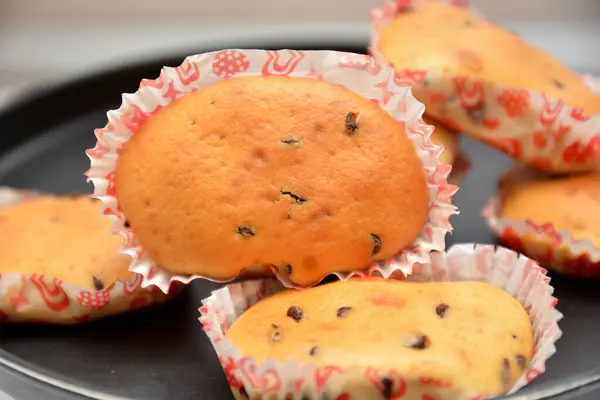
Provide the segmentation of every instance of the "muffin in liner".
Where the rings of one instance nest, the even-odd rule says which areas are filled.
[[[462,181],[468,174],[471,169],[472,165],[471,159],[466,153],[461,151],[458,155],[452,167],[451,173],[448,177],[448,183],[459,186]]]
[[[231,324],[246,310],[262,299],[283,289],[282,285],[274,280],[259,280],[232,284],[216,291],[202,302],[200,321],[218,356],[234,394],[238,399],[255,398],[284,399],[305,397],[317,398],[348,399],[358,395],[348,391],[348,385],[361,392],[359,398],[382,398],[379,378],[390,373],[373,369],[357,370],[347,370],[335,365],[321,366],[301,365],[292,360],[283,363],[271,360],[260,363],[242,353],[233,346],[225,334]],[[562,335],[557,323],[563,316],[555,308],[557,301],[552,295],[553,291],[545,271],[533,261],[510,250],[489,245],[464,244],[454,246],[446,253],[431,253],[431,263],[420,265],[416,274],[407,277],[408,281],[484,281],[505,290],[521,303],[530,316],[533,325],[534,347],[532,360],[516,385],[511,390],[511,394],[524,386],[545,371],[545,361],[555,353],[555,343]],[[392,390],[402,392],[402,398],[411,399],[442,398],[451,399],[484,399],[489,397],[484,393],[459,393],[448,385],[432,385],[428,379],[405,379],[398,375]]]
[[[90,291],[68,283],[52,276],[40,274],[6,272],[0,275],[0,322],[36,323],[57,324],[74,324],[131,311],[156,303],[164,302],[179,291],[174,289],[170,295],[166,295],[155,287],[142,288],[142,275],[136,274],[129,280],[118,280],[102,290]],[[21,191],[8,188],[0,188],[0,208],[5,207],[34,198],[38,193],[31,191]]]
[[[550,98],[543,93],[520,87],[514,87],[461,76],[441,76],[423,69],[412,69],[398,64],[396,80],[398,84],[412,85],[415,96],[427,105],[427,114],[456,129],[474,137],[533,167],[552,172],[564,172],[587,171],[600,168],[600,115],[586,115],[581,108],[571,107],[559,99]],[[378,46],[381,30],[402,12],[410,12],[410,7],[421,0],[384,0],[384,5],[371,11],[371,39],[369,51],[379,63],[387,63]],[[594,92],[599,93],[597,78],[587,75],[582,78]],[[445,2],[460,7],[469,7],[467,0],[450,0]],[[464,62],[474,62],[469,59]]]
[[[157,80],[143,80],[137,93],[123,95],[123,103],[119,109],[108,112],[108,123],[105,128],[96,130],[97,145],[86,152],[92,163],[87,175],[95,187],[94,196],[102,201],[105,207],[104,213],[113,219],[113,231],[125,238],[124,252],[133,258],[130,270],[141,274],[145,277],[143,285],[155,285],[167,292],[171,283],[176,281],[187,283],[196,278],[211,278],[194,275],[176,275],[164,270],[151,259],[138,242],[132,229],[125,227],[125,217],[119,206],[118,195],[115,189],[115,170],[120,151],[148,117],[176,99],[198,88],[205,87],[226,79],[245,76],[282,76],[312,78],[343,86],[378,104],[406,127],[406,131],[423,163],[429,190],[429,209],[427,221],[416,240],[392,259],[366,267],[361,273],[379,272],[387,278],[396,269],[409,274],[413,264],[428,262],[428,252],[443,250],[445,234],[452,229],[448,218],[457,212],[450,199],[457,189],[446,181],[452,166],[438,164],[441,146],[434,146],[429,139],[433,128],[422,121],[424,106],[413,98],[409,87],[397,85],[391,68],[377,64],[370,56],[330,51],[270,50],[229,50],[188,56],[178,68],[165,67]],[[273,273],[287,286],[293,286],[290,281],[273,269]],[[347,279],[356,273],[336,273],[341,279]]]
[[[469,157],[460,147],[460,134],[425,116],[424,121],[428,124],[434,126],[434,131],[431,137],[432,142],[436,145],[440,145],[445,147],[440,156],[440,162],[444,164],[452,164],[452,169],[448,178],[448,182],[457,186],[471,169],[471,161]]]
[[[511,220],[502,216],[502,210],[503,198],[513,185],[542,180],[552,179],[552,177],[520,164],[515,166],[501,176],[498,186],[498,194],[489,199],[482,212],[483,217],[490,228],[504,245],[537,261],[546,268],[568,275],[600,278],[600,250],[591,239],[578,240],[574,238],[572,232],[565,230],[558,230],[550,223],[539,221],[537,223],[532,220]]]

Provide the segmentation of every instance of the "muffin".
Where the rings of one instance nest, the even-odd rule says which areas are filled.
[[[600,135],[597,128],[600,117],[600,98],[583,78],[554,58],[527,42],[517,35],[466,9],[440,1],[388,3],[381,9],[373,11],[373,29],[371,51],[379,61],[391,64],[397,72],[397,80],[412,85],[415,97],[425,104],[427,115],[459,131],[470,135],[533,167],[551,172],[569,173],[589,171],[600,168]]]
[[[500,197],[490,202],[484,215],[492,228],[504,244],[537,260],[543,265],[559,272],[585,277],[600,277],[600,173],[592,173],[560,177],[552,177],[539,173],[529,173],[521,168],[516,168],[503,177],[500,188]]]
[[[456,161],[460,151],[459,142],[459,137],[458,133],[438,122],[424,115],[423,119],[426,124],[431,125],[435,128],[431,137],[432,142],[437,145],[442,145],[444,148],[440,156],[440,160],[441,164],[446,164],[453,165],[455,161]]]
[[[589,114],[600,114],[600,98],[588,87],[580,76],[546,53],[525,41],[515,33],[502,28],[487,19],[476,16],[465,9],[439,1],[412,4],[409,9],[399,13],[391,22],[380,31],[379,49],[388,62],[396,67],[428,70],[428,79],[442,79],[446,77],[462,76],[496,84],[531,89],[562,100],[571,107],[579,107]],[[429,109],[428,96],[420,96],[420,100],[425,101],[432,116],[441,117],[437,108]],[[528,63],[521,63],[525,58]]]
[[[446,282],[420,283],[389,280],[352,280],[329,284],[303,291],[285,291],[266,298],[244,313],[231,325],[226,335],[230,342],[244,354],[260,362],[271,359],[281,362],[295,359],[298,363],[319,366],[335,365],[344,370],[373,368],[379,371],[393,371],[404,378],[406,385],[412,385],[425,377],[437,382],[452,383],[454,395],[485,393],[495,396],[506,393],[516,382],[527,366],[532,356],[533,340],[531,324],[527,313],[518,301],[504,291],[489,284],[480,282]],[[367,380],[362,381],[352,381],[352,394],[359,398],[376,398],[373,385]],[[395,390],[391,376],[386,379],[391,384],[382,383],[381,395]]]
[[[375,103],[341,86],[314,79],[272,76],[248,76],[229,79],[200,88],[173,101],[143,121],[135,133],[119,152],[115,173],[115,192],[126,220],[146,254],[165,270],[174,274],[195,275],[222,281],[231,280],[247,269],[270,268],[299,287],[312,285],[330,273],[362,269],[379,260],[386,260],[411,244],[423,229],[428,213],[429,192],[422,160],[401,124]]]
[[[130,257],[119,253],[123,240],[109,233],[110,221],[100,214],[101,204],[84,196],[58,197],[45,195],[28,199],[0,209],[0,229],[8,234],[0,236],[0,309],[4,318],[10,321],[72,323],[115,314],[162,300],[166,297],[152,288],[141,289],[141,276],[128,271]]]
[[[236,399],[267,399],[282,400],[292,398],[378,399],[401,398],[410,400],[490,398],[508,392],[513,393],[540,375],[545,369],[545,362],[556,352],[555,341],[562,335],[557,322],[563,317],[556,309],[557,302],[544,269],[531,260],[512,251],[498,246],[466,244],[453,246],[446,252],[433,252],[428,263],[420,264],[406,280],[359,278],[327,284],[300,291],[286,290],[279,281],[268,279],[229,284],[202,301],[200,321],[217,354]]]

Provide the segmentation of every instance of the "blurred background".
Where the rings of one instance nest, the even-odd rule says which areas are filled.
[[[76,75],[125,63],[134,58],[150,58],[158,54],[169,55],[228,46],[253,46],[309,44],[323,42],[346,44],[366,44],[368,39],[368,10],[379,4],[380,0],[168,0],[0,0],[0,102],[5,101],[16,91],[56,82]],[[494,20],[548,51],[579,71],[600,74],[600,0],[476,0],[472,3]]]

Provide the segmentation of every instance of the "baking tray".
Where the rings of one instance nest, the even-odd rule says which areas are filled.
[[[209,341],[200,328],[197,308],[201,300],[220,285],[204,281],[195,281],[174,302],[143,311],[77,326],[54,326],[0,325],[0,388],[20,399],[99,398],[213,400],[232,398],[223,373]],[[92,189],[82,176],[90,164],[83,150],[94,146],[93,129],[106,125],[106,111],[120,106],[121,93],[136,91],[141,78],[155,78],[163,65],[177,66],[184,58],[183,54],[125,66],[85,77],[18,100],[0,113],[0,185],[36,189],[58,194],[89,193]],[[511,398],[528,399],[600,399],[600,346],[596,339],[600,329],[600,294],[597,283],[553,276],[559,310],[565,314],[560,324],[564,334],[557,344],[558,352],[547,364],[547,372]],[[462,212],[452,220],[455,231],[448,239],[448,245],[463,242],[495,243],[495,239],[480,216],[483,205],[494,191],[498,174],[511,165],[511,161],[495,150],[464,137],[463,146],[473,160],[473,169],[463,183],[454,201]],[[361,53],[366,52],[366,43],[347,46],[308,43],[302,46],[283,42],[269,48],[331,49]],[[190,49],[189,54],[214,49]],[[265,47],[258,43],[248,47]]]

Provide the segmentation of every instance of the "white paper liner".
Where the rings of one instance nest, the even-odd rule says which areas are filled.
[[[0,278],[0,322],[71,324],[80,323],[141,308],[151,304],[164,301],[171,297],[163,293],[155,287],[141,288],[142,276],[138,274],[134,275],[130,280],[119,280],[106,289],[99,291],[88,291],[51,276],[41,274],[17,273],[1,273]],[[33,198],[39,194],[38,192],[0,188],[0,209]],[[172,294],[176,293],[175,289]]]
[[[137,93],[123,95],[123,102],[120,109],[108,112],[108,123],[105,128],[96,130],[97,145],[87,153],[92,163],[87,175],[95,187],[94,196],[102,201],[105,207],[104,213],[113,219],[113,232],[120,234],[125,240],[124,252],[134,258],[129,270],[142,274],[145,278],[142,286],[155,285],[167,292],[171,283],[176,281],[187,283],[194,279],[211,277],[177,275],[160,268],[147,254],[137,240],[132,230],[124,227],[125,216],[119,207],[114,182],[115,170],[119,153],[146,118],[181,96],[194,90],[233,77],[274,75],[318,79],[343,86],[377,103],[399,121],[405,123],[407,132],[423,162],[427,177],[429,192],[429,217],[418,238],[394,258],[374,265],[356,273],[369,274],[377,271],[387,277],[396,269],[409,274],[413,263],[428,261],[428,252],[444,250],[444,237],[452,229],[448,218],[457,212],[450,199],[458,188],[448,184],[446,179],[452,167],[439,164],[440,146],[434,146],[429,139],[433,128],[421,120],[424,108],[412,95],[409,87],[397,85],[394,80],[394,73],[389,67],[376,64],[370,56],[330,51],[311,51],[289,50],[270,51],[258,50],[224,50],[187,57],[177,68],[163,67],[158,80],[143,80]],[[354,276],[355,272],[335,274],[344,279]],[[293,286],[285,277],[277,276],[286,286]]]
[[[241,353],[224,335],[230,325],[246,310],[262,299],[283,289],[282,285],[274,280],[259,280],[232,284],[213,292],[211,296],[202,301],[200,321],[214,348],[224,369],[233,391],[239,395],[240,389],[251,398],[285,399],[305,395],[309,398],[318,398],[326,394],[333,399],[348,399],[350,394],[345,392],[347,383],[351,381],[354,389],[364,386],[366,391],[359,396],[352,392],[352,398],[381,398],[381,390],[368,381],[370,376],[387,376],[391,371],[346,370],[334,365],[317,367],[313,365],[299,365],[292,360],[283,363],[272,360],[259,363]],[[420,266],[414,274],[406,279],[412,281],[480,281],[487,282],[505,290],[520,302],[529,314],[533,325],[534,354],[528,367],[510,393],[515,392],[545,371],[545,362],[556,352],[555,343],[562,333],[557,324],[563,315],[555,309],[557,301],[552,295],[553,291],[545,270],[533,261],[510,250],[489,245],[464,244],[453,246],[447,253],[432,253],[432,263]],[[444,391],[442,387],[434,389],[418,380],[409,385],[399,376],[405,387],[404,399],[438,398],[451,399],[483,399],[488,397],[482,393],[461,393],[454,391]],[[430,390],[438,390],[433,395]]]
[[[397,82],[411,84],[415,95],[426,104],[428,114],[456,130],[467,133],[491,145],[512,157],[521,160],[534,167],[553,172],[570,172],[600,169],[600,115],[586,115],[581,108],[574,108],[557,99],[552,99],[539,92],[522,88],[496,84],[460,76],[447,77],[439,75],[436,71],[419,70],[398,66]],[[385,58],[378,47],[380,31],[406,7],[425,0],[384,0],[384,5],[371,11],[371,42],[369,51],[379,63],[386,63]],[[584,79],[593,90],[600,94],[598,79],[587,74]],[[447,0],[443,2],[469,8],[467,0]],[[472,9],[473,14],[481,14]]]
[[[537,261],[545,267],[564,274],[587,278],[588,277],[600,278],[600,250],[590,239],[576,240],[569,230],[556,230],[551,223],[531,220],[517,221],[502,217],[502,198],[510,189],[511,184],[536,180],[552,179],[550,176],[522,165],[517,165],[504,174],[500,179],[498,195],[491,197],[486,204],[482,212],[483,217],[490,228],[504,245]]]

